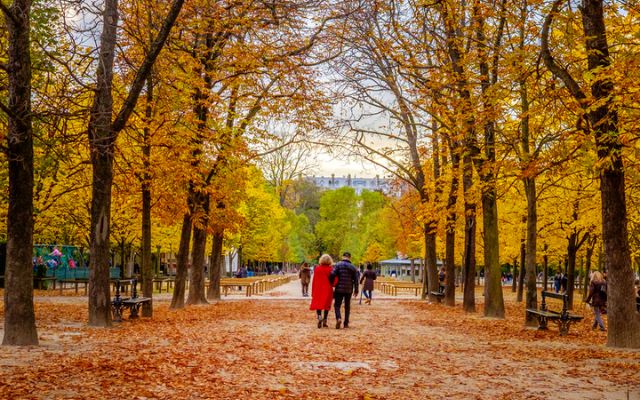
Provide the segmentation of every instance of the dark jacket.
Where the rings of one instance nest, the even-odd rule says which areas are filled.
[[[591,282],[589,289],[589,293],[586,302],[592,301],[592,306],[597,307],[601,307],[606,306],[607,299],[606,286],[606,282]]]
[[[349,260],[344,259],[334,265],[334,267],[329,277],[330,282],[333,282],[336,277],[338,278],[338,282],[335,288],[335,293],[340,293],[344,294],[353,293],[358,293],[358,279],[359,273]]]
[[[374,282],[372,281],[376,280],[376,273],[372,270],[366,270],[363,274],[360,280],[361,285],[364,282],[363,290],[367,291],[371,291],[374,290]]]

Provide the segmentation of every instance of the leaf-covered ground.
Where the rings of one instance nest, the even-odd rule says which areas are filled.
[[[178,311],[169,311],[166,296],[157,301],[154,318],[124,322],[111,329],[87,328],[86,297],[38,297],[36,305],[41,346],[29,348],[0,347],[0,399],[7,399],[153,399],[550,399],[640,399],[640,352],[604,348],[605,333],[590,330],[591,317],[572,328],[569,337],[559,337],[555,326],[546,332],[525,329],[522,324],[522,306],[512,301],[510,292],[506,292],[508,319],[492,320],[462,313],[459,305],[454,309],[413,300],[378,299],[370,306],[354,304],[351,327],[345,330],[317,329],[313,313],[308,310],[308,300],[277,298],[287,290],[279,288],[272,299],[228,300]]]

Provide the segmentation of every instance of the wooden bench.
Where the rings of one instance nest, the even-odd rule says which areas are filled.
[[[442,300],[445,296],[445,286],[439,286],[439,287],[438,291],[432,291],[429,293],[430,295],[435,297],[437,302],[441,304]]]
[[[79,289],[79,285],[82,284],[84,285],[84,295],[87,295],[88,281],[88,279],[63,279],[58,281],[60,284],[60,295],[62,295],[65,288],[65,283],[70,283],[74,285],[75,289],[75,293],[77,294]]]
[[[139,318],[139,310],[142,305],[146,303],[151,303],[152,298],[142,297],[137,297],[137,289],[136,291],[137,281],[133,278],[132,287],[132,298],[122,298],[120,295],[120,281],[115,281],[116,291],[115,296],[111,303],[112,308],[113,320],[116,322],[121,322],[123,310],[128,307],[129,311],[129,319],[134,319]]]
[[[245,287],[246,289],[245,296],[249,297],[253,294],[253,290],[255,283],[251,282],[244,281],[238,282],[226,280],[222,280],[220,284],[224,296],[228,296],[230,290],[236,287],[240,288]],[[237,279],[243,279],[242,277]]]
[[[153,278],[153,283],[156,289],[157,290],[161,293],[162,293],[164,284],[166,281],[166,289],[167,293],[169,293],[170,285],[170,280],[166,278],[156,277],[157,278]]]
[[[552,321],[558,324],[560,335],[564,336],[568,334],[571,323],[580,321],[585,317],[578,315],[572,314],[568,312],[568,295],[564,294],[559,294],[548,291],[542,291],[541,294],[542,298],[541,305],[539,310],[533,309],[527,309],[526,312],[537,317],[539,324],[538,330],[544,330],[548,329],[547,322]],[[562,301],[562,306],[560,311],[554,310],[550,310],[546,300],[547,298],[558,299]]]
[[[403,282],[395,282],[389,285],[393,286],[392,287],[392,293],[390,293],[394,296],[398,296],[398,289],[405,289],[414,292],[414,295],[417,296],[422,292],[423,287],[421,283]]]
[[[56,282],[56,278],[54,277],[34,277],[34,289],[41,289],[39,290],[48,289],[49,287],[49,283],[47,282],[52,282],[53,288],[55,291]]]

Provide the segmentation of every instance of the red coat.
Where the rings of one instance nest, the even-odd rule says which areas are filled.
[[[314,271],[312,283],[312,299],[310,307],[311,310],[330,310],[333,298],[333,288],[329,280],[329,276],[333,268],[329,265],[318,265]]]

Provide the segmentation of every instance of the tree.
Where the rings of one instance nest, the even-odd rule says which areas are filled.
[[[602,0],[584,0],[580,9],[582,20],[585,50],[587,61],[587,70],[592,78],[587,83],[590,87],[590,95],[585,92],[567,68],[560,65],[552,55],[549,40],[551,26],[564,0],[555,0],[550,11],[545,18],[541,37],[542,57],[546,66],[554,75],[563,82],[571,95],[584,111],[584,128],[593,134],[597,148],[600,171],[600,188],[602,204],[602,236],[608,280],[608,345],[614,347],[640,348],[640,316],[634,309],[633,284],[627,225],[627,217],[624,164],[621,152],[623,147],[620,136],[618,113],[611,94],[614,90],[614,84],[608,72],[612,67]]]
[[[103,17],[103,29],[100,42],[98,63],[96,75],[96,88],[90,115],[88,129],[93,171],[91,218],[91,266],[89,280],[89,325],[106,327],[111,325],[111,312],[109,282],[109,258],[111,210],[111,194],[113,178],[113,160],[114,148],[118,133],[126,126],[153,65],[164,45],[183,5],[184,0],[174,0],[169,7],[169,11],[136,74],[124,103],[113,119],[113,71],[115,52],[117,42],[118,0],[106,0],[104,4]]]
[[[33,135],[31,97],[31,82],[32,74],[31,65],[30,36],[31,0],[14,0],[9,8],[1,1],[0,6],[4,16],[9,36],[9,51],[7,64],[0,64],[0,68],[8,74],[9,99],[7,104],[0,103],[0,107],[8,116],[8,130],[6,151],[9,167],[9,207],[7,215],[7,257],[4,300],[5,308],[3,345],[38,345],[38,339],[33,302],[32,257],[33,233]]]
[[[358,214],[357,209],[357,196],[354,189],[349,187],[344,187],[339,189],[324,192],[320,200],[320,221],[317,223],[315,232],[317,237],[321,241],[326,252],[336,257],[340,255],[342,251],[351,250],[346,248],[348,242],[348,238],[356,234],[357,218]]]
[[[436,250],[437,219],[434,207],[439,191],[434,189],[429,181],[431,171],[427,169],[429,153],[426,143],[433,131],[424,128],[428,113],[415,102],[415,88],[403,73],[405,67],[400,60],[400,55],[406,48],[397,45],[397,27],[410,22],[413,15],[403,8],[403,13],[396,13],[396,3],[374,2],[368,7],[364,7],[354,19],[351,30],[343,35],[348,49],[336,64],[335,68],[340,77],[341,90],[339,94],[350,107],[342,122],[344,137],[341,146],[346,147],[359,156],[385,169],[419,193],[422,209],[419,215],[423,230],[426,275],[424,295],[434,300],[429,293],[437,291]],[[407,18],[401,22],[397,18]]]

